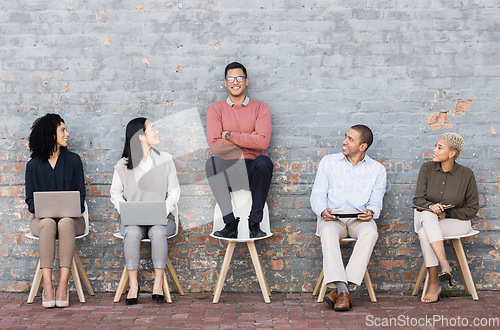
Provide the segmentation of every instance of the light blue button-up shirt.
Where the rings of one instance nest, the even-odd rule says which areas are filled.
[[[386,171],[384,166],[366,155],[362,161],[353,166],[342,153],[338,153],[325,156],[320,162],[316,176],[310,199],[311,206],[316,215],[320,217],[322,212],[327,208],[331,208],[333,211],[340,210],[350,210],[355,209],[362,212],[366,209],[373,210],[373,219],[379,218],[383,203],[383,198],[386,188]]]

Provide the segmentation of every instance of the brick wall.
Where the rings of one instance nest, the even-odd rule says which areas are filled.
[[[0,17],[0,263],[0,290],[23,291],[29,288],[38,254],[37,244],[23,237],[29,229],[28,215],[23,198],[25,165],[28,159],[27,139],[32,121],[50,111],[62,114],[70,132],[70,148],[83,157],[91,222],[89,237],[76,243],[95,291],[114,291],[123,266],[122,242],[111,235],[117,230],[116,213],[108,198],[113,167],[121,153],[125,124],[135,116],[146,116],[162,126],[162,148],[174,154],[182,186],[180,235],[170,241],[170,257],[187,291],[212,291],[226,245],[209,237],[214,201],[204,175],[204,163],[209,154],[203,137],[207,106],[227,96],[222,81],[224,65],[236,59],[249,69],[249,96],[268,103],[272,113],[274,130],[269,153],[276,167],[269,202],[273,238],[256,243],[270,287],[276,291],[311,291],[321,268],[320,242],[314,238],[315,219],[308,202],[318,163],[323,155],[338,152],[344,133],[351,124],[364,123],[375,131],[375,141],[369,153],[388,168],[388,188],[379,225],[380,236],[369,267],[376,290],[410,290],[423,258],[414,233],[410,207],[420,166],[428,157],[438,136],[447,130],[462,134],[468,145],[459,162],[475,170],[482,209],[473,222],[482,233],[463,242],[478,289],[499,289],[498,261],[500,257],[499,212],[500,171],[499,164],[499,132],[500,42],[500,4],[495,0],[433,1],[429,0],[271,1],[186,1],[182,2],[134,1],[56,1],[40,0],[23,2],[4,0]],[[237,248],[224,289],[238,291],[259,290],[245,244]],[[143,278],[151,279],[149,252],[145,249]]]

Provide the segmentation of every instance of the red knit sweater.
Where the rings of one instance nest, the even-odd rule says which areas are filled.
[[[272,126],[271,117],[268,105],[262,101],[250,100],[247,106],[237,105],[230,106],[225,100],[214,103],[209,107],[207,114],[207,139],[212,155],[220,156],[225,159],[235,159],[239,158],[254,159],[260,155],[268,155],[267,149],[269,145],[272,131]],[[221,137],[222,131],[231,131],[229,142]]]

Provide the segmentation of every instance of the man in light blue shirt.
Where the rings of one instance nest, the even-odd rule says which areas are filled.
[[[346,133],[342,145],[342,153],[327,155],[320,161],[310,199],[312,209],[318,217],[317,228],[317,233],[321,238],[323,257],[324,283],[336,285],[337,289],[326,295],[324,299],[329,305],[337,311],[348,311],[351,307],[352,301],[347,288],[348,283],[360,286],[378,236],[376,224],[374,220],[378,219],[382,209],[383,199],[386,187],[386,168],[365,154],[372,143],[373,137],[372,131],[365,125],[354,125]],[[346,268],[343,264],[339,241],[346,237],[352,237],[358,239]]]

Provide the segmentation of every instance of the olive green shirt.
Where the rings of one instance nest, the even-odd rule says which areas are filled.
[[[446,210],[447,217],[462,220],[470,220],[476,215],[479,209],[479,201],[476,182],[474,174],[472,170],[456,163],[450,171],[446,172],[443,171],[440,163],[430,161],[423,164],[420,170],[417,182],[416,192],[413,201],[414,205],[426,208],[435,203],[448,204],[452,204],[456,206]]]

